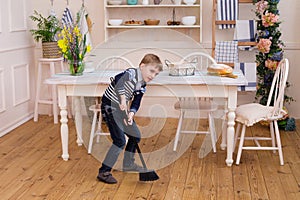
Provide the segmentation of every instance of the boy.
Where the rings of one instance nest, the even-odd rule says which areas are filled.
[[[141,61],[138,68],[130,68],[115,76],[111,83],[106,90],[102,98],[101,109],[102,116],[108,127],[112,141],[112,145],[107,153],[102,165],[99,169],[99,173],[97,177],[98,180],[109,184],[114,184],[118,181],[112,176],[111,171],[114,164],[115,164],[120,153],[124,148],[126,143],[125,134],[127,135],[128,141],[125,150],[123,164],[123,171],[140,171],[144,168],[134,163],[134,156],[136,149],[134,139],[138,142],[140,141],[141,135],[139,130],[133,119],[140,106],[140,103],[146,88],[146,83],[152,80],[162,69],[162,64],[159,57],[153,54],[146,54]],[[130,107],[128,104],[129,100],[131,102]],[[124,113],[126,113],[127,117],[124,117]],[[127,118],[126,122],[123,120]],[[131,126],[127,126],[128,123]]]

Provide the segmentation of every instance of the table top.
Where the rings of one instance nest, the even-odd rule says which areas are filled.
[[[247,85],[248,82],[243,74],[240,70],[234,71],[233,74],[238,76],[238,78],[234,78],[222,77],[208,74],[206,70],[202,71],[196,71],[194,76],[170,76],[168,71],[164,71],[159,74],[156,78],[146,85],[187,85],[185,84],[192,85],[217,85],[238,86]],[[62,85],[85,85],[106,84],[110,84],[110,78],[121,72],[119,71],[98,71],[96,72],[85,73],[81,76],[71,76],[68,72],[64,73],[59,73],[49,78],[44,81],[45,84]]]

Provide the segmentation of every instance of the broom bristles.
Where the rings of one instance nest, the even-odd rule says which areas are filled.
[[[159,177],[156,173],[155,171],[149,171],[145,172],[140,172],[139,175],[139,180],[142,181],[154,181],[159,179]]]

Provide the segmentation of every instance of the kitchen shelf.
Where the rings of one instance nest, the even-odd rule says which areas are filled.
[[[106,41],[110,38],[123,31],[137,29],[170,29],[178,31],[191,37],[196,41],[202,42],[202,0],[197,0],[195,4],[191,5],[182,4],[178,5],[172,4],[171,0],[164,0],[163,4],[155,5],[154,4],[144,5],[139,4],[137,5],[130,5],[124,4],[127,1],[123,1],[123,4],[120,5],[109,5],[106,0],[104,1],[105,31],[105,39]],[[132,20],[137,21],[142,21],[142,22],[146,19],[159,19],[161,24],[157,25],[133,25],[135,26],[125,25],[113,26],[108,24],[108,19],[123,19],[123,22]],[[183,16],[187,16],[191,15],[196,16],[196,25],[167,25],[167,21],[173,20],[173,10],[175,10],[175,21],[180,21]]]
[[[193,8],[193,7],[195,8],[200,7],[200,4],[186,5],[183,4],[179,5],[166,4],[158,5],[124,5],[120,4],[122,5],[107,5],[106,8],[191,8],[189,7]]]
[[[128,29],[145,28],[155,29],[158,28],[156,29],[165,28],[172,29],[189,28],[200,28],[200,25],[178,25],[174,26],[164,25],[135,25],[137,26],[123,25],[117,26],[107,25],[107,28],[112,29]]]

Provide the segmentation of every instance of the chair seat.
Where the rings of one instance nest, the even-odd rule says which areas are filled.
[[[237,107],[236,112],[236,121],[246,125],[247,126],[251,126],[256,123],[263,120],[269,120],[272,115],[274,108],[273,106],[266,106],[256,103],[252,103],[243,105]],[[283,109],[280,114],[275,117],[278,119],[279,119],[283,117],[286,113]],[[274,120],[274,117],[271,119]]]
[[[185,100],[181,100],[177,101],[174,105],[174,108],[177,110],[198,110],[211,112],[209,111],[215,111],[218,109],[218,105],[210,100],[204,100],[192,99],[189,99]]]

